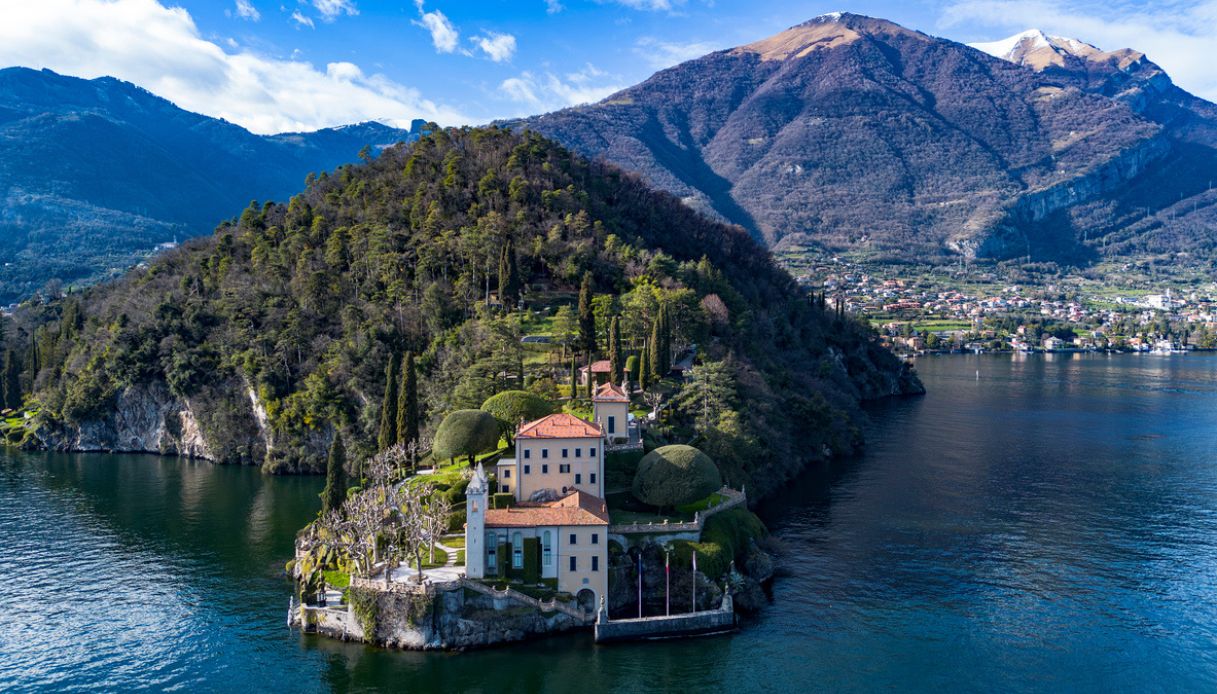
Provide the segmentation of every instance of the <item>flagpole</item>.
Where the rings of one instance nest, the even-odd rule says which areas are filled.
[[[697,564],[696,558],[698,553],[694,550],[692,554],[692,577],[693,581],[692,594],[692,611],[696,613],[696,586]]]
[[[638,556],[638,617],[642,618],[642,575],[643,567],[641,550]]]
[[[665,549],[665,614],[670,617],[670,550]]]

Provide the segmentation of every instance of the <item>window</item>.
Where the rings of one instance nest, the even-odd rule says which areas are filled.
[[[577,570],[577,559],[574,555],[569,558],[569,570],[573,572]]]
[[[542,468],[542,474],[548,474],[548,465],[543,463]]]
[[[566,458],[569,457],[569,449],[563,448],[562,451],[562,458]]]
[[[582,477],[581,473],[576,473],[575,476],[575,484],[577,485],[582,483]]]
[[[510,479],[511,477],[511,471],[508,467],[507,469],[504,469],[503,474],[504,479]]]
[[[523,458],[526,459],[530,459],[531,455],[531,450],[529,449],[524,449],[523,452]]]
[[[596,481],[596,473],[590,473],[590,483],[595,485]]]
[[[488,532],[486,535],[487,557],[487,563],[486,568],[492,570],[496,570],[497,540],[496,535],[492,532]]]
[[[598,544],[598,533],[592,533],[591,536],[591,544],[596,545],[594,544]]]
[[[523,474],[530,474],[530,465],[525,464],[523,467]]]
[[[599,570],[598,563],[599,556],[592,556],[591,561],[591,570],[594,572]]]
[[[576,545],[577,543],[577,536],[575,533],[571,533],[569,537],[569,544],[572,545]]]
[[[543,532],[542,538],[543,552],[543,562],[545,566],[552,566],[552,549],[551,532],[547,530]]]
[[[616,433],[616,428],[615,424],[616,420],[615,416],[611,415],[608,418],[608,432],[611,434]],[[592,455],[594,455],[594,449],[592,449]]]
[[[515,569],[521,569],[523,565],[523,558],[522,551],[523,543],[522,534],[518,532],[514,534],[512,544],[512,567]]]
[[[574,457],[576,458],[580,458],[582,453],[582,449],[580,448],[575,448],[574,451]]]
[[[549,456],[549,451],[547,448],[541,450],[541,454],[542,459],[547,459]]]
[[[570,473],[570,464],[560,464],[559,469],[559,473]]]
[[[505,484],[500,484],[500,492],[503,493],[510,493],[510,485],[503,483]]]
[[[595,456],[596,458],[596,449],[594,448],[590,448],[589,451],[589,456],[594,458]]]

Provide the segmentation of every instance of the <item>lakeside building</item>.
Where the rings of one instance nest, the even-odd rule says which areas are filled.
[[[498,494],[510,494],[514,502],[504,508],[491,508],[490,485],[484,468],[480,463],[466,492],[466,575],[473,579],[508,578],[532,584],[549,583],[559,591],[574,595],[582,607],[591,611],[608,592],[608,512],[604,497],[604,455],[610,440],[605,428],[627,435],[629,396],[617,385],[603,384],[593,400],[595,424],[567,413],[556,413],[522,425],[516,430],[516,457],[499,460],[495,467]]]

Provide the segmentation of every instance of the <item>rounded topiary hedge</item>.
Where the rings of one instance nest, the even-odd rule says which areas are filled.
[[[484,402],[480,409],[494,416],[509,443],[512,439],[517,426],[523,421],[532,421],[553,413],[555,408],[550,402],[532,392],[516,390],[510,390],[493,395]]]
[[[645,454],[638,464],[632,487],[633,496],[644,503],[661,508],[691,503],[707,496],[721,488],[722,480],[717,466],[711,458],[696,448],[685,445],[667,445]]]
[[[481,410],[458,410],[449,414],[441,423],[436,433],[432,451],[433,457],[439,460],[465,456],[472,460],[475,455],[493,450],[498,446],[500,434],[499,424],[493,416]]]

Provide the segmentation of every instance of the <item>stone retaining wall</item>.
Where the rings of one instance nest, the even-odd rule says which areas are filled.
[[[675,535],[683,533],[690,533],[695,534],[690,538],[677,538],[697,540],[704,527],[706,519],[718,513],[746,504],[747,499],[745,490],[736,491],[725,486],[717,492],[726,498],[716,506],[697,512],[693,521],[681,522],[670,522],[666,519],[662,522],[635,523],[610,525],[609,532],[615,535],[645,534],[652,535]]]
[[[669,638],[728,632],[735,628],[735,617],[732,598],[729,592],[724,595],[722,604],[718,610],[706,611],[666,616],[648,617],[632,619],[608,620],[606,610],[602,610],[595,626],[595,642]]]

